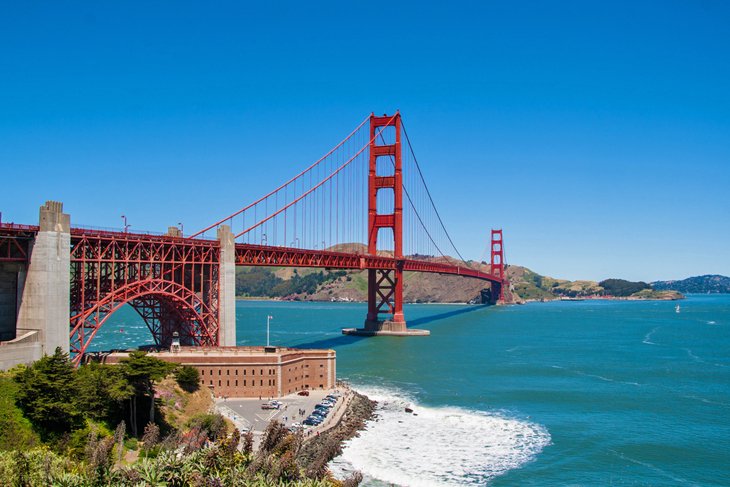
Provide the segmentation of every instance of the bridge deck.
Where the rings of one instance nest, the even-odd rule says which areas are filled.
[[[376,269],[380,270],[395,269],[401,264],[404,271],[435,273],[463,276],[493,282],[501,283],[502,279],[492,274],[483,272],[469,267],[425,260],[407,259],[400,260],[387,256],[270,246],[236,243],[236,265],[249,266],[305,267],[352,270]],[[73,227],[71,231],[72,241],[81,238],[87,238],[132,241],[139,243],[166,243],[190,246],[219,247],[219,242],[215,240],[171,236]],[[32,234],[38,231],[38,226],[0,223],[0,233],[6,236],[25,235]],[[25,256],[14,254],[12,260],[25,260]]]

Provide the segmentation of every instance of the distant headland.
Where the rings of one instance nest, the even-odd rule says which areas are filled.
[[[643,300],[676,300],[685,298],[683,293],[730,293],[730,278],[717,275],[693,277],[679,281],[636,282],[615,278],[600,281],[580,280],[573,281],[543,276],[523,266],[510,265],[506,270],[511,287],[507,302],[518,303],[538,301],[600,299]],[[240,299],[252,298],[301,301],[364,302],[367,297],[367,271],[330,271],[318,269],[299,269],[272,267],[239,267],[236,276],[236,292]],[[404,298],[409,303],[482,303],[485,295],[484,285],[482,281],[437,274],[405,273]],[[490,267],[485,263],[469,262],[465,265],[488,271]]]
[[[692,293],[713,294],[717,293],[724,294],[730,294],[730,277],[719,275],[704,275],[686,278],[682,280],[656,281],[651,283],[652,288],[659,290],[665,290],[669,289],[684,293]]]

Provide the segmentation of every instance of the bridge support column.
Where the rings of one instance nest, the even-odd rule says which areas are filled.
[[[403,218],[403,198],[401,140],[401,116],[397,112],[395,115],[378,117],[371,115],[370,122],[370,133],[368,191],[368,254],[377,255],[378,249],[377,242],[380,229],[384,228],[392,230],[394,246],[393,255],[397,261],[395,269],[368,269],[368,312],[363,329],[345,329],[342,333],[364,335],[429,335],[428,330],[407,329],[403,311],[403,240],[402,236]],[[393,213],[383,214],[378,212],[377,195],[380,190],[393,191]],[[381,132],[388,127],[393,127],[395,134],[394,144],[386,144]],[[385,159],[381,167],[393,167],[392,174],[378,174],[378,158]],[[380,314],[390,315],[390,319],[381,320]]]
[[[48,200],[40,209],[39,230],[31,247],[29,264],[23,287],[17,323],[18,335],[36,329],[41,346],[41,352],[45,354],[53,354],[57,346],[69,353],[70,279],[70,216],[63,213],[63,203]]]
[[[217,237],[220,242],[219,290],[218,291],[219,333],[218,338],[219,342],[219,346],[236,346],[236,308],[235,285],[235,244],[234,237],[228,225],[220,225],[218,229]]]
[[[506,281],[504,257],[503,236],[502,229],[492,229],[491,234],[491,260],[490,271],[493,275],[503,280],[501,284],[492,283],[492,294],[491,298],[494,303],[504,303],[504,289]]]

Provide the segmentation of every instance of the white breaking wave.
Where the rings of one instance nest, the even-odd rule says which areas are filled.
[[[365,476],[365,485],[379,481],[404,486],[431,486],[482,485],[494,478],[531,461],[551,440],[548,431],[541,425],[495,413],[468,410],[452,407],[423,407],[400,391],[382,388],[356,388],[378,403],[376,420],[367,423],[367,429],[345,444],[342,455],[331,461],[330,468],[337,477],[342,478],[355,469]],[[412,408],[415,414],[405,412],[406,407]]]

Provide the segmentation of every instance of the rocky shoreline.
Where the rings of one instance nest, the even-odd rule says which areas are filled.
[[[307,475],[313,478],[320,477],[322,472],[326,471],[327,465],[330,461],[342,452],[342,446],[345,441],[358,435],[360,430],[365,429],[365,423],[374,417],[376,402],[359,393],[352,391],[353,396],[337,425],[305,441],[297,454],[296,463],[306,471]]]

